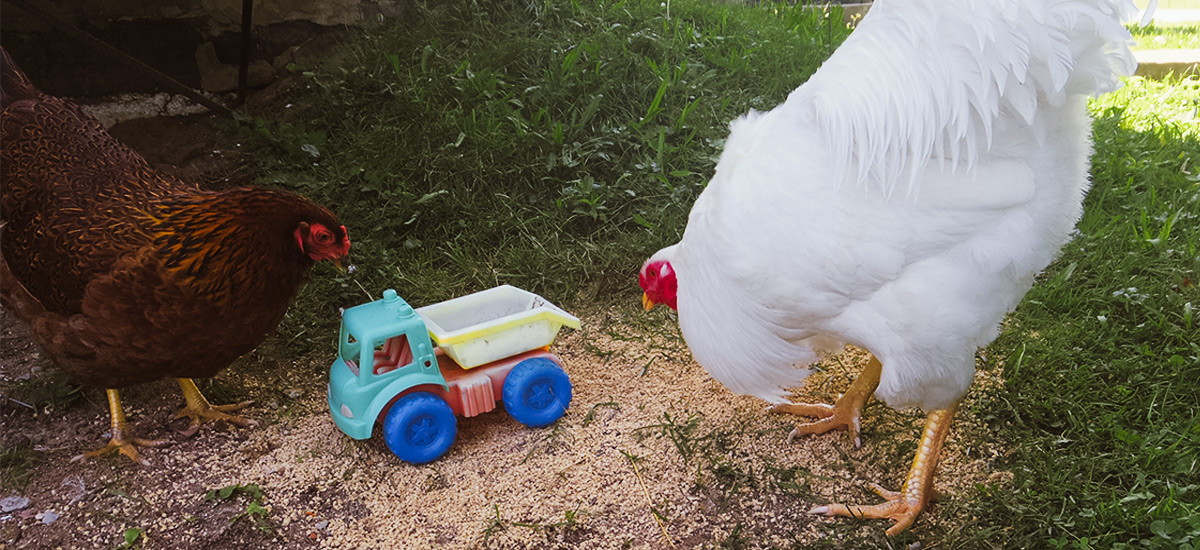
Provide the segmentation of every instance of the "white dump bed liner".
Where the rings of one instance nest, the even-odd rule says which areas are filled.
[[[536,294],[508,285],[503,285],[494,288],[416,309],[416,313],[423,319],[434,342],[448,355],[465,368],[470,368],[551,344],[563,325],[576,329],[581,326],[578,318],[568,313]]]

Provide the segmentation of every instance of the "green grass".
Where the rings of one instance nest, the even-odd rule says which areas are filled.
[[[336,207],[354,241],[355,281],[313,285],[325,303],[364,299],[361,287],[374,295],[391,285],[413,303],[424,303],[509,281],[554,299],[635,290],[637,260],[678,239],[691,203],[706,183],[732,119],[752,108],[769,109],[807,78],[847,33],[839,15],[786,6],[753,8],[688,0],[671,2],[671,18],[658,3],[634,2],[595,3],[548,0],[521,4],[458,2],[418,4],[406,23],[361,39],[354,63],[335,74],[306,74],[311,94],[296,106],[292,120],[261,125],[272,146],[264,182],[286,185]]]
[[[58,369],[52,369],[38,375],[14,381],[6,389],[9,399],[33,412],[48,412],[56,410],[63,410],[80,398],[83,394],[80,387],[67,375]]]
[[[36,452],[31,444],[27,441],[0,441],[0,488],[19,491],[24,490],[32,474],[32,470],[36,462]]]
[[[403,24],[355,40],[355,58],[340,70],[301,72],[307,90],[286,118],[256,121],[265,183],[284,185],[335,207],[351,231],[358,273],[348,278],[323,269],[304,290],[274,342],[288,353],[332,353],[338,306],[356,304],[392,286],[417,306],[505,282],[528,288],[570,307],[636,301],[635,271],[651,252],[680,238],[691,204],[711,173],[731,120],[751,108],[769,109],[809,75],[846,35],[840,16],[784,6],[678,0],[670,3],[670,18],[660,3],[547,0],[500,8],[485,2],[419,3]],[[1093,186],[1077,236],[1016,311],[1000,339],[987,350],[988,368],[999,370],[1006,384],[976,407],[991,429],[979,435],[1010,449],[996,466],[1013,472],[1013,483],[983,487],[966,498],[948,499],[933,510],[942,520],[919,519],[914,533],[926,548],[1186,548],[1200,544],[1200,318],[1200,168],[1200,87],[1195,80],[1163,84],[1134,79],[1124,90],[1093,103],[1097,119]],[[777,492],[805,477],[797,472],[752,475],[721,464],[725,428],[680,415],[646,428],[643,436],[667,438],[702,479],[725,488],[754,482]],[[743,545],[741,530],[725,546]]]
[[[244,485],[240,484],[236,484],[206,491],[204,499],[211,502],[220,502],[236,500],[240,496],[245,496],[249,501],[244,511],[233,516],[230,520],[230,525],[242,519],[248,519],[253,523],[256,529],[266,533],[275,533],[276,527],[268,517],[270,509],[264,505],[264,494],[259,485],[255,484]]]
[[[1154,24],[1144,27],[1134,25],[1129,27],[1131,33],[1136,43],[1134,49],[1148,50],[1153,49],[1200,49],[1200,24],[1194,23],[1177,25],[1160,25]]]

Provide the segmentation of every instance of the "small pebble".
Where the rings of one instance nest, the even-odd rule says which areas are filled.
[[[11,512],[24,509],[29,505],[30,501],[28,498],[21,496],[11,496],[0,499],[0,512]]]
[[[327,528],[329,524],[329,520],[323,520],[321,521],[320,521],[315,524],[315,528],[319,530],[323,530]]]
[[[42,514],[41,520],[43,524],[48,525],[52,524],[59,519],[60,515],[52,511],[47,511]]]

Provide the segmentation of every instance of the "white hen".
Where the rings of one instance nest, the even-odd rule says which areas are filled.
[[[931,412],[917,458],[901,493],[879,491],[889,502],[871,507],[823,506],[813,512],[895,519],[890,535],[907,528],[928,500],[937,456],[956,405],[973,381],[975,351],[997,337],[1000,323],[1069,238],[1087,188],[1091,128],[1085,96],[1114,90],[1135,66],[1121,18],[1132,5],[1115,0],[877,0],[857,29],[808,82],[768,113],[753,112],[735,121],[713,178],[693,207],[682,242],[655,253],[639,274],[647,308],[662,302],[678,309],[680,326],[695,360],[730,389],[778,403],[811,372],[802,367],[848,343],[870,350],[875,359],[837,405],[777,405],[774,410],[825,418],[797,428],[792,435],[845,427],[857,438],[859,410],[871,393],[894,407],[916,406]]]

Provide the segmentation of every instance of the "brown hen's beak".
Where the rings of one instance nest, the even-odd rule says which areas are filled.
[[[344,273],[351,272],[354,266],[352,264],[348,264],[349,259],[348,256],[343,256],[330,259],[330,263],[334,265],[338,270]]]
[[[645,311],[651,311],[656,304],[646,293],[643,293],[642,301]]]

